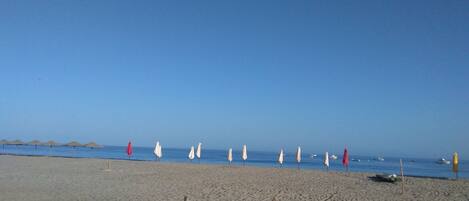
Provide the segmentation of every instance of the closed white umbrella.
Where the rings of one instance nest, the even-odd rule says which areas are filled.
[[[196,154],[197,158],[200,164],[201,153],[201,149],[202,143],[198,143]]]
[[[162,149],[160,144],[158,140],[156,143],[156,145],[154,151],[154,153],[157,158],[157,160],[160,160],[162,156]]]
[[[188,158],[190,159],[191,163],[194,158],[194,146],[191,146],[190,153],[189,151]]]
[[[232,153],[232,148],[229,148],[228,153],[227,159],[228,159],[230,166],[232,161],[233,160]]]
[[[247,154],[247,147],[248,146],[244,145],[243,144],[242,153],[243,167],[245,165],[245,161],[246,161],[248,157]]]
[[[327,172],[329,168],[329,156],[328,152],[325,152],[324,159],[324,167],[325,165]]]
[[[283,166],[284,158],[284,153],[283,149],[281,149],[279,154],[278,161],[281,167]]]
[[[296,159],[298,166],[298,170],[300,168],[301,156],[301,149],[299,146],[297,149],[296,155]]]

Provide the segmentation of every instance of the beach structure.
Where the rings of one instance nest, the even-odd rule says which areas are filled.
[[[9,143],[8,142],[8,141],[4,139],[3,138],[0,142],[0,144],[1,144],[3,149],[4,149],[4,145]]]
[[[281,168],[283,166],[284,158],[284,153],[283,149],[280,149],[280,152],[278,158],[278,162],[280,165]]]
[[[302,147],[298,146],[296,154],[296,159],[298,167],[298,169],[300,169],[301,157],[301,148]]]
[[[36,150],[38,148],[36,147],[42,143],[38,140],[34,140],[26,144],[30,145],[34,145]]]
[[[228,160],[230,165],[231,165],[233,159],[232,152],[232,148],[229,148],[228,152],[227,159]]]
[[[162,157],[162,148],[159,142],[160,141],[157,141],[155,146],[154,153],[156,157],[157,161],[159,161]]]
[[[131,141],[129,140],[126,152],[128,156],[129,160],[133,152],[132,147]]]
[[[196,156],[198,160],[199,164],[200,163],[201,153],[201,149],[202,143],[199,142],[197,146]]]
[[[26,144],[20,140],[17,139],[17,140],[12,141],[8,142],[8,145],[16,145],[14,146],[23,145]]]
[[[458,177],[458,169],[459,171],[458,167],[459,161],[458,153],[456,152],[453,153],[453,158],[452,163],[453,167],[452,169],[455,175],[455,178],[457,181]]]
[[[329,156],[328,152],[325,152],[324,159],[324,161],[323,162],[327,172],[329,169]]]
[[[46,142],[41,145],[49,146],[50,148],[54,146],[57,146],[59,144],[55,142],[56,141],[50,140]]]
[[[97,144],[94,142],[90,142],[86,144],[85,143],[84,147],[87,147],[91,149],[98,148],[102,148],[102,146]]]
[[[245,165],[245,161],[246,161],[248,157],[247,152],[247,146],[244,144],[242,148],[242,153],[243,167]]]
[[[72,141],[68,143],[63,146],[66,146],[74,148],[82,146],[84,146],[76,141]]]
[[[349,166],[349,156],[347,148],[345,148],[344,151],[342,162],[342,163],[346,170],[346,172],[348,172]]]
[[[193,155],[195,155],[194,152],[194,146],[191,146],[188,156],[188,158],[192,163],[192,159],[193,160],[195,156]]]

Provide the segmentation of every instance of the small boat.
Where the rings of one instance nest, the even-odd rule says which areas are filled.
[[[387,182],[393,183],[399,180],[396,174],[377,174],[375,177],[375,179],[376,181]]]
[[[351,160],[355,162],[360,162],[361,160],[360,159],[356,159],[352,158]]]
[[[438,164],[450,164],[450,161],[445,159],[446,158],[441,158],[435,162]]]
[[[382,157],[378,157],[374,159],[377,161],[384,161],[384,158]]]
[[[317,154],[311,154],[310,158],[313,159],[317,157]]]
[[[329,158],[332,160],[337,160],[338,158],[336,155],[332,154]]]

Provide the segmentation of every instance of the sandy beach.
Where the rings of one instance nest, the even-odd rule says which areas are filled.
[[[183,200],[186,195],[188,200],[263,200],[268,201],[279,200],[469,200],[469,180],[456,181],[418,178],[406,178],[406,192],[401,196],[400,191],[400,184],[374,182],[368,178],[374,174],[352,173],[348,175],[338,172],[329,172],[306,170],[248,167],[195,164],[180,164],[160,163],[145,161],[133,161],[111,160],[111,171],[106,170],[107,160],[97,159],[81,159],[0,155],[0,200],[98,200]]]

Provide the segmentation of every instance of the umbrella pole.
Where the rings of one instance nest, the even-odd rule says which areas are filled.
[[[245,160],[243,160],[243,166],[245,166]]]
[[[299,171],[300,167],[300,163],[297,163],[297,168]]]
[[[401,188],[401,194],[404,194],[404,185],[405,181],[404,180],[403,165],[402,159],[400,159],[400,166],[401,178],[402,182],[401,180],[402,183]]]

